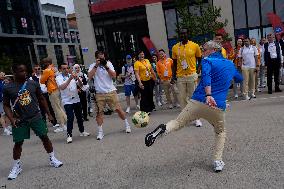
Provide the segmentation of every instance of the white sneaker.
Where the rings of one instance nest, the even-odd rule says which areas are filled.
[[[173,105],[171,103],[169,106],[169,109],[173,109]]]
[[[72,143],[72,137],[70,136],[68,136],[66,142],[67,140],[67,144]]]
[[[250,100],[249,96],[247,95],[245,95],[244,98],[244,100]]]
[[[195,126],[197,127],[201,127],[202,125],[202,121],[201,123],[200,119],[199,119],[195,121]]]
[[[213,166],[214,166],[214,170],[215,172],[219,172],[223,170],[225,163],[221,160],[222,161],[218,160],[216,161],[214,161]]]
[[[63,163],[54,157],[52,158],[50,158],[50,165],[56,168],[58,168],[62,166],[63,164]]]
[[[90,135],[90,133],[83,131],[85,132],[80,133],[81,138],[82,137],[85,137]]]
[[[56,133],[63,132],[64,130],[64,128],[63,127],[59,127],[53,131]]]
[[[140,105],[136,105],[137,110],[140,110]]]
[[[103,131],[99,131],[97,136],[97,140],[102,140],[104,136]]]
[[[131,127],[129,126],[127,126],[125,131],[127,132],[125,133],[131,133]]]
[[[257,90],[258,92],[262,92],[261,88],[258,88]]]
[[[130,113],[130,107],[127,107],[126,111],[124,112],[129,113]]]
[[[22,172],[22,168],[20,167],[22,167],[22,163],[20,161],[16,164],[15,164],[10,172],[10,174],[8,176],[8,180],[11,180],[16,179],[18,175]]]
[[[160,101],[156,104],[158,104],[158,106],[162,106],[162,103]]]
[[[4,135],[8,136],[13,134],[12,133],[8,128],[5,128],[3,132],[3,136]]]
[[[253,94],[252,93],[251,98],[256,98],[256,96],[257,95]]]
[[[90,109],[90,113],[93,113],[93,109],[91,107]]]
[[[63,131],[66,131],[67,130],[67,126],[65,124],[63,127]]]
[[[61,125],[57,124],[52,127],[55,128],[56,128],[60,126]]]
[[[234,98],[237,99],[238,99],[238,94],[234,95]]]
[[[181,107],[180,104],[176,104],[175,107],[180,108]]]

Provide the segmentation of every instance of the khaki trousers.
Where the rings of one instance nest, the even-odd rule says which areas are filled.
[[[215,134],[215,147],[213,159],[216,160],[222,160],[222,156],[225,142],[226,135],[225,126],[225,111],[224,111],[220,109],[215,109],[211,108],[207,105],[200,102],[191,99],[187,105],[178,116],[176,120],[172,120],[167,123],[166,126],[167,133],[177,130],[185,126],[187,122],[190,122],[200,118],[206,119],[214,128]]]
[[[250,94],[255,94],[255,69],[253,68],[242,68],[243,80],[243,91],[244,95],[248,95],[248,92],[252,93]]]
[[[191,98],[194,91],[196,87],[196,82],[198,78],[198,75],[195,73],[189,76],[178,77],[177,80],[177,87],[179,91],[179,102],[181,106],[181,108],[185,108],[187,104],[188,99]]]
[[[170,81],[161,81],[162,88],[164,89],[168,105],[169,104],[178,103],[177,95],[177,91],[174,89],[174,85],[171,84]],[[172,92],[174,100],[175,101],[172,101],[171,94]]]
[[[66,124],[67,120],[67,118],[66,114],[61,105],[61,101],[60,94],[59,90],[57,90],[55,91],[50,94],[49,95],[49,99],[52,107],[55,114],[55,116],[58,122],[61,126]]]

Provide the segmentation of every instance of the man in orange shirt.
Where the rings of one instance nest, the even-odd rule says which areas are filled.
[[[56,75],[56,70],[53,64],[52,65],[52,60],[49,58],[44,58],[41,63],[42,64],[44,68],[40,81],[41,84],[45,84],[47,86],[47,90],[49,94],[49,99],[51,103],[51,105],[55,113],[56,119],[60,125],[60,127],[53,131],[56,132],[61,132],[68,129],[66,127],[67,118],[66,114],[61,105],[60,93],[55,79]]]
[[[177,107],[181,107],[180,106],[178,103],[177,94],[174,88],[173,84],[171,84],[172,75],[172,71],[173,61],[171,58],[167,58],[165,51],[162,49],[160,49],[159,52],[159,60],[156,67],[157,73],[160,79],[162,87],[165,91],[166,98],[169,105],[169,108],[172,109],[174,105],[173,106],[173,102],[171,98],[171,94],[170,93],[172,92],[174,98],[174,102]]]

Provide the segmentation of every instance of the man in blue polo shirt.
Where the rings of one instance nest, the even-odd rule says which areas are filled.
[[[216,135],[215,144],[214,161],[213,165],[216,172],[222,171],[225,164],[222,160],[222,156],[223,152],[226,134],[225,129],[225,115],[227,94],[233,77],[238,84],[242,79],[242,77],[236,69],[233,63],[227,59],[223,58],[222,54],[220,53],[222,48],[219,44],[213,41],[209,41],[204,46],[202,65],[202,75],[201,80],[194,93],[190,101],[176,119],[170,121],[166,124],[161,124],[152,132],[146,135],[145,139],[145,143],[148,147],[152,145],[158,137],[165,133],[166,134],[184,127],[189,122],[201,118],[206,119],[214,128]]]

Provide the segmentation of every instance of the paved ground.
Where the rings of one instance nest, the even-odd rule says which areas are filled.
[[[165,122],[177,116],[179,110],[164,110],[153,113],[149,127],[141,129],[133,128],[132,134],[124,134],[123,125],[117,115],[107,116],[105,123],[105,137],[103,141],[96,141],[95,136],[95,124],[94,120],[87,123],[86,130],[90,131],[92,136],[85,138],[80,138],[76,127],[74,134],[74,142],[70,144],[65,144],[65,135],[49,133],[54,145],[57,157],[64,161],[64,167],[57,169],[48,166],[48,158],[43,149],[39,140],[33,135],[31,140],[27,141],[24,146],[22,158],[24,164],[22,173],[15,182],[6,180],[11,164],[12,141],[10,137],[0,136],[0,188],[22,188],[26,189],[41,188],[68,188],[72,189],[91,188],[122,188],[126,189],[139,188],[226,188],[243,188],[247,189],[254,188],[284,188],[284,120],[283,116],[284,108],[284,93],[278,93],[271,96],[262,93],[256,100],[232,102],[226,118],[227,122],[227,140],[224,155],[224,160],[226,164],[224,171],[220,173],[213,173],[211,165],[211,159],[214,136],[212,128],[205,120],[203,128],[197,128],[193,126],[186,127],[163,138],[150,148],[144,147],[144,135],[153,129],[158,123]]]

